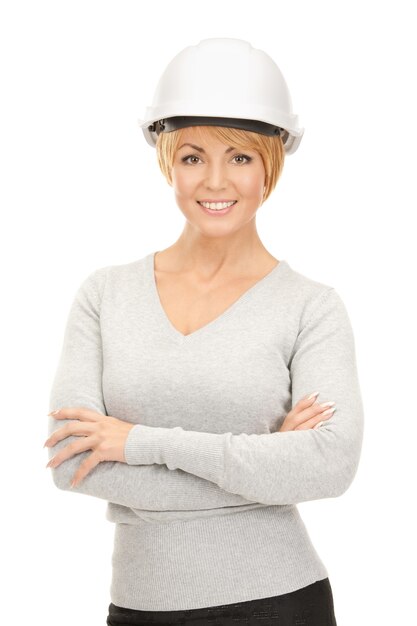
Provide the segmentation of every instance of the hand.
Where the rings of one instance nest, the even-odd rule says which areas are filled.
[[[74,476],[71,486],[75,486],[97,465],[103,461],[113,461],[126,462],[124,454],[125,443],[129,432],[135,424],[121,420],[115,417],[105,415],[89,409],[80,407],[66,407],[60,409],[58,413],[50,414],[54,419],[75,420],[67,423],[61,428],[57,429],[45,442],[45,446],[52,447],[65,438],[72,435],[80,437],[80,441],[74,441],[63,448],[50,460],[46,467],[57,467],[60,463],[76,454],[90,449],[94,451],[82,462]]]
[[[318,427],[323,420],[328,419],[332,416],[335,409],[330,407],[336,403],[331,402],[326,402],[322,404],[317,403],[316,396],[313,397],[309,399],[306,397],[300,400],[287,415],[278,432],[282,432],[296,430],[304,430]],[[330,412],[326,413],[330,408]]]

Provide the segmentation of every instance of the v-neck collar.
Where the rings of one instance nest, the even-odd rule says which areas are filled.
[[[158,251],[154,251],[146,257],[146,271],[150,286],[152,302],[156,313],[169,334],[180,343],[186,343],[213,329],[228,317],[244,302],[254,295],[260,288],[266,284],[277,275],[286,270],[289,266],[286,260],[281,259],[277,265],[268,273],[248,289],[224,311],[218,316],[203,326],[186,335],[180,332],[172,323],[168,317],[162,305],[157,287],[155,275],[155,256]]]

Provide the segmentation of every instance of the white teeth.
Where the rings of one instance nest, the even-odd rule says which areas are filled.
[[[220,210],[228,207],[234,204],[237,201],[232,201],[230,202],[219,202],[213,203],[203,202],[199,202],[201,205],[212,210]]]

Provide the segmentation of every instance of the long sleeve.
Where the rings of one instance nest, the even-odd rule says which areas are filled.
[[[75,487],[71,489],[70,482],[82,461],[91,454],[90,450],[77,454],[61,463],[57,468],[51,468],[54,484],[60,489],[98,497],[113,503],[138,509],[160,511],[213,509],[221,507],[246,505],[250,503],[240,496],[223,491],[217,485],[181,470],[171,471],[165,466],[148,464],[134,466],[117,462],[101,462]],[[102,414],[107,415],[102,390],[103,352],[100,324],[100,310],[101,296],[105,283],[107,268],[101,268],[91,273],[83,282],[77,291],[68,316],[60,358],[50,393],[49,411],[65,406],[90,408]],[[77,440],[78,436],[68,436],[47,451],[51,459],[60,449]],[[48,437],[68,420],[58,420],[48,416]]]
[[[128,464],[164,464],[171,470],[182,470],[212,482],[225,491],[268,505],[294,504],[299,502],[339,496],[347,490],[357,471],[363,439],[363,408],[356,364],[354,336],[346,307],[334,287],[327,287],[306,307],[301,317],[300,326],[289,363],[292,391],[292,406],[313,390],[320,390],[320,402],[331,400],[336,402],[336,412],[318,429],[314,429],[262,434],[218,434],[185,430],[180,427],[163,428],[137,424],[129,433],[125,447],[125,456]]]

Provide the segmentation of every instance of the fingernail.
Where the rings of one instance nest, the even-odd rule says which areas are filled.
[[[313,427],[313,429],[318,429],[324,422],[322,421],[320,422]]]
[[[314,397],[318,396],[320,392],[318,391],[317,391],[313,393],[309,396],[308,397],[307,399],[312,399]]]
[[[53,411],[47,415],[51,416],[56,414],[59,413],[60,409],[56,409],[58,410]]]

